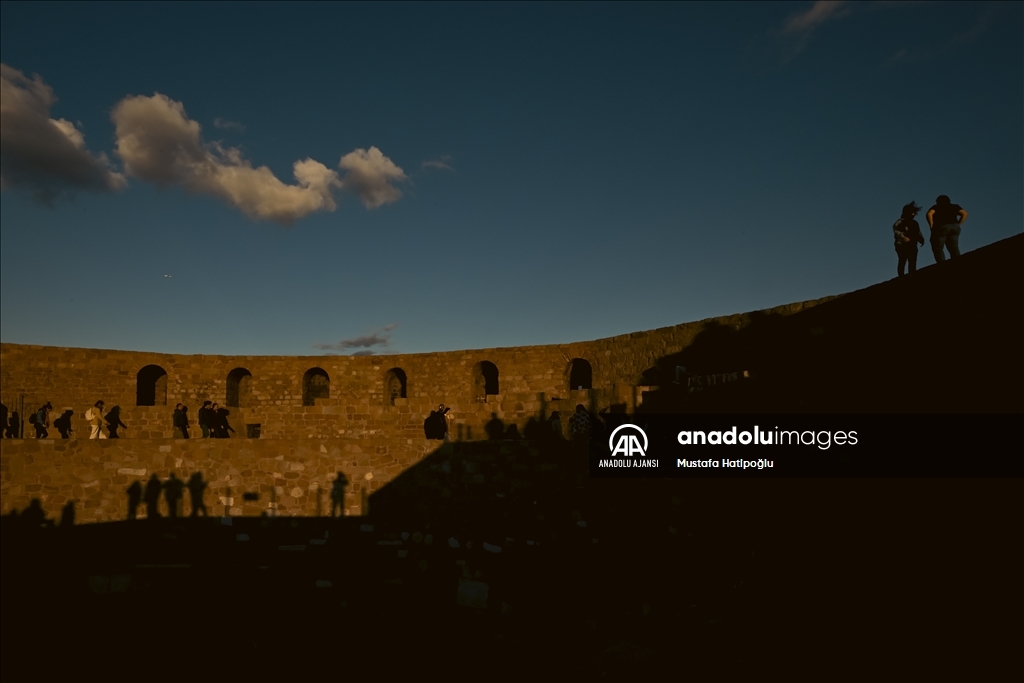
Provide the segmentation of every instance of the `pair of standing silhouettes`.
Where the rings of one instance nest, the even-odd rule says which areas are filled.
[[[958,242],[962,226],[968,215],[960,205],[953,204],[948,196],[940,195],[926,214],[930,230],[930,243],[936,263],[940,263],[946,260],[944,249],[949,251],[950,258],[954,259],[960,256]],[[922,210],[914,201],[903,207],[901,218],[896,221],[893,226],[895,248],[898,258],[897,276],[903,276],[905,267],[911,273],[916,271],[918,245],[924,245],[924,238],[915,217]]]

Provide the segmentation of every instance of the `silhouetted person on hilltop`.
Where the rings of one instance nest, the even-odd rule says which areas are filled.
[[[62,439],[67,439],[71,438],[71,432],[73,431],[71,421],[74,411],[69,409],[64,412],[60,417],[54,420],[53,424],[58,430],[61,435]]]
[[[86,412],[85,419],[90,423],[90,439],[106,439],[107,437],[102,430],[104,422],[103,416],[104,410],[104,401],[100,400],[95,403],[93,407]]]
[[[106,416],[105,419],[109,433],[110,439],[119,438],[117,431],[120,428],[127,429],[126,425],[120,419],[121,406],[114,406]]]
[[[31,422],[35,427],[37,439],[44,439],[48,438],[48,428],[50,425],[49,416],[52,406],[48,401],[33,416]]]
[[[184,484],[172,471],[168,480],[163,485],[166,501],[168,505],[169,513],[169,518],[177,518],[178,514],[178,506],[183,496]]]
[[[128,499],[128,520],[135,520],[137,517],[137,510],[142,498],[143,490],[142,486],[139,480],[135,480],[127,489]]]
[[[10,416],[6,424],[4,432],[4,436],[8,438],[19,438],[20,434],[20,416],[18,411],[12,411]]]
[[[161,483],[155,472],[148,481],[144,491],[145,500],[147,507],[147,519],[155,519],[161,516],[159,512],[159,501],[162,488]]]
[[[945,261],[944,247],[948,249],[951,259],[959,258],[960,254],[958,242],[962,226],[968,216],[967,212],[960,205],[952,204],[949,197],[945,195],[940,195],[933,206],[929,209],[926,215],[931,231],[931,237],[930,241],[934,256],[937,263]]]
[[[904,267],[908,266],[908,273],[916,272],[918,245],[924,245],[924,238],[920,231],[920,227],[915,217],[921,208],[913,201],[903,207],[901,217],[893,225],[894,245],[898,258],[897,274],[901,278],[904,274]]]
[[[332,501],[331,514],[332,518],[336,516],[336,511],[340,510],[342,516],[344,515],[345,503],[345,494],[348,481],[344,474],[339,471],[336,475],[331,491],[331,503]]]
[[[208,485],[202,478],[201,472],[195,472],[190,478],[187,485],[190,494],[191,504],[191,517],[197,517],[200,509],[204,517],[209,516],[204,501],[204,492]]]

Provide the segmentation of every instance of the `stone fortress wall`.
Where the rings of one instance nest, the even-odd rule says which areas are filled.
[[[24,402],[25,439],[2,439],[0,514],[23,509],[36,497],[52,516],[68,501],[75,501],[78,522],[101,522],[126,518],[126,488],[155,474],[164,481],[173,471],[183,480],[198,470],[209,484],[204,500],[212,515],[295,515],[330,514],[330,488],[339,472],[348,480],[343,514],[365,514],[369,495],[433,452],[453,446],[424,438],[423,419],[442,402],[457,415],[452,438],[468,441],[486,439],[485,424],[494,417],[523,431],[528,420],[559,410],[566,418],[580,402],[594,412],[616,404],[631,412],[641,403],[645,386],[638,385],[644,372],[664,356],[682,350],[711,324],[741,329],[753,314],[741,314],[576,344],[382,356],[317,356],[301,357],[180,355],[7,344],[0,345],[0,399],[12,411]],[[189,405],[192,424],[204,399],[230,406],[230,421],[236,432],[232,439],[173,439],[171,416],[176,402]],[[101,398],[108,409],[119,404],[126,429],[119,439],[89,441],[85,411]],[[51,421],[68,409],[73,410],[74,438],[64,441],[52,426],[48,439],[36,439],[27,415],[49,400],[53,406]],[[827,299],[773,308],[768,313],[787,315],[813,306]],[[525,443],[502,443],[501,448],[527,458],[536,453]],[[259,438],[246,438],[246,425],[260,424]],[[258,493],[258,501],[244,501],[244,493]],[[187,494],[184,513],[190,512]]]
[[[631,411],[642,399],[641,375],[661,357],[681,351],[709,324],[743,328],[751,314],[740,314],[575,344],[381,356],[314,356],[300,357],[183,355],[6,344],[0,345],[0,400],[12,411],[24,402],[25,437],[35,436],[27,415],[49,400],[53,407],[51,421],[70,408],[76,438],[89,436],[84,414],[97,400],[104,400],[106,411],[117,405],[127,429],[121,431],[121,438],[171,438],[173,405],[180,402],[188,406],[193,437],[199,435],[196,414],[205,399],[227,406],[235,437],[247,437],[246,425],[259,425],[260,439],[342,438],[351,439],[404,437],[423,438],[423,421],[440,402],[451,407],[455,417],[454,435],[469,439],[484,438],[484,425],[494,416],[521,429],[530,417],[556,410],[570,413],[579,402],[595,411],[616,403]],[[828,300],[823,299],[774,308],[762,313],[786,315]],[[49,436],[60,438],[52,427]]]

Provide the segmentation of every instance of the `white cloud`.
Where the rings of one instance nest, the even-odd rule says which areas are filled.
[[[113,110],[112,119],[116,128],[116,152],[124,162],[126,172],[135,177],[161,185],[179,184],[191,191],[216,197],[239,209],[252,218],[276,221],[287,225],[316,211],[332,211],[337,207],[331,190],[342,187],[336,172],[311,159],[295,162],[293,167],[297,185],[288,185],[282,182],[265,166],[254,168],[240,150],[202,141],[200,124],[188,117],[182,104],[158,93],[151,96],[133,96],[124,98]]]
[[[21,71],[0,63],[0,188],[24,187],[33,192],[37,199],[48,202],[60,194],[77,190],[107,192],[121,190],[127,184],[124,175],[115,171],[105,154],[92,155],[86,148],[84,136],[78,126],[68,120],[50,118],[50,109],[57,99],[51,87],[38,75],[28,79]]]
[[[404,171],[388,158],[376,147],[372,147],[368,150],[358,149],[343,156],[338,166],[348,171],[343,181],[345,189],[357,195],[367,208],[374,208],[397,201],[403,194],[390,183],[407,179]]]

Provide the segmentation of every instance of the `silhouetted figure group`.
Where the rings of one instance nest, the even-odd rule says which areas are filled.
[[[128,502],[128,520],[137,519],[137,510],[141,501],[145,500],[147,519],[155,519],[161,517],[159,510],[160,497],[162,492],[168,507],[168,517],[173,518],[179,517],[184,490],[189,490],[191,502],[191,517],[197,517],[200,513],[205,517],[209,515],[204,500],[204,494],[208,484],[199,472],[194,472],[186,483],[177,477],[172,471],[167,481],[162,482],[154,472],[143,488],[140,481],[136,480],[127,488]]]
[[[962,226],[969,214],[959,205],[953,204],[948,196],[940,195],[926,214],[930,230],[930,245],[937,264],[946,261],[944,250],[948,250],[951,260],[960,257],[958,242]],[[915,217],[921,209],[914,201],[903,207],[900,219],[893,224],[894,244],[898,259],[897,274],[902,277],[906,267],[908,273],[916,272],[918,246],[923,245],[925,241]]]
[[[451,413],[449,408],[445,407],[444,404],[439,404],[438,410],[432,411],[429,416],[425,419],[424,426],[425,438],[433,440],[440,440],[451,441],[450,430],[452,421],[454,417]]]
[[[230,413],[226,408],[222,408],[216,403],[209,401],[204,401],[203,405],[198,412],[198,422],[202,432],[202,438],[230,438],[230,433],[236,432],[230,425],[227,418]],[[186,431],[184,438],[189,438]]]

